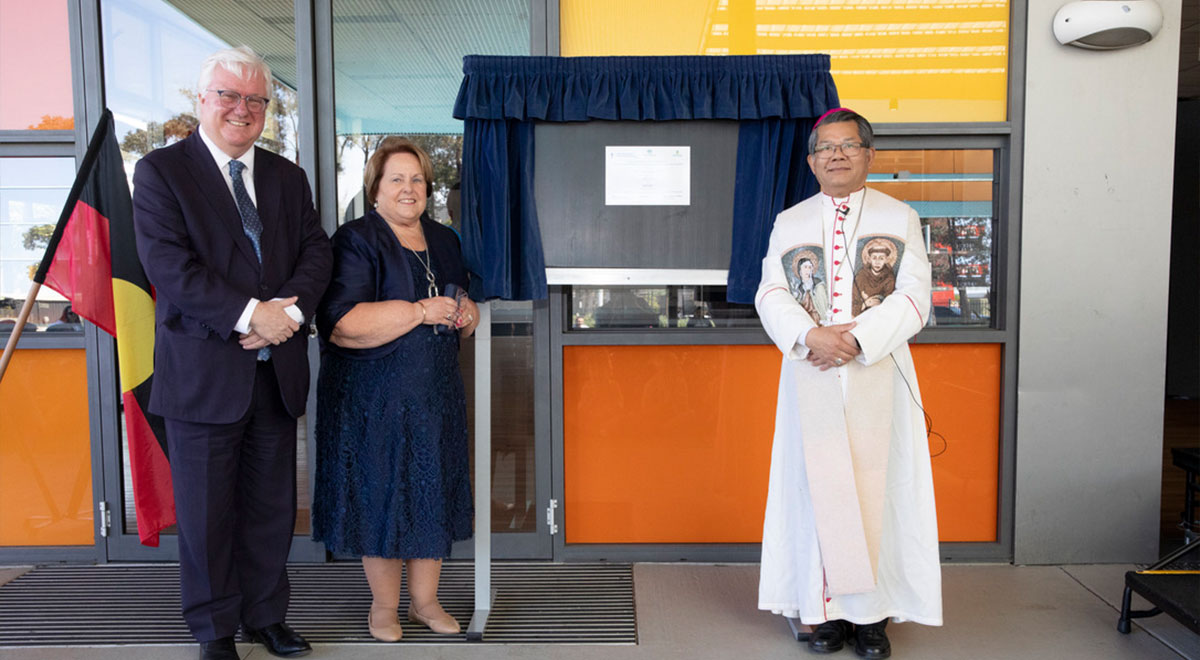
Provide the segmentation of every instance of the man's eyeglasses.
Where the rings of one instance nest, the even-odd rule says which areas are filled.
[[[820,159],[826,159],[832,157],[835,150],[840,149],[842,154],[851,158],[860,154],[864,147],[864,144],[860,142],[846,142],[839,144],[822,144],[817,146],[814,150],[814,155]]]
[[[265,110],[271,99],[252,95],[244,96],[236,92],[227,90],[208,89],[207,91],[214,92],[218,95],[219,105],[226,109],[234,109],[245,99],[247,110],[253,113],[259,113]]]

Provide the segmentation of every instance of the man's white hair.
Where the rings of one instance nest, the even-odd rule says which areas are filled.
[[[198,82],[197,90],[198,94],[204,94],[211,82],[215,68],[219,66],[232,73],[242,80],[249,80],[256,72],[262,75],[267,84],[268,94],[271,77],[270,68],[263,58],[256,53],[248,46],[243,45],[238,47],[225,49],[215,52],[204,60],[201,67]]]

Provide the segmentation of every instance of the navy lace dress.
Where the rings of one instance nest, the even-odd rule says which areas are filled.
[[[359,350],[339,348],[327,340],[334,324],[357,302],[396,299],[412,301],[426,297],[426,271],[411,252],[402,248],[383,219],[374,213],[342,227],[334,237],[335,268],[333,282],[317,316],[323,340],[321,369],[318,381],[317,468],[314,495],[314,536],[335,553],[392,558],[440,558],[448,556],[453,542],[471,537],[473,512],[469,475],[465,396],[458,360],[458,333],[437,335],[431,325],[421,325],[382,347]],[[449,281],[466,286],[456,235],[436,223],[425,222],[428,252],[440,291]]]

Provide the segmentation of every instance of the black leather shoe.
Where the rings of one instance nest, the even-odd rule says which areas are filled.
[[[857,655],[873,660],[880,660],[891,657],[891,647],[885,631],[887,619],[873,624],[856,626],[854,637],[855,651]]]
[[[200,660],[240,660],[233,637],[226,637],[211,641],[200,643]]]
[[[309,654],[312,650],[311,645],[301,636],[284,623],[275,623],[256,630],[245,625],[243,627],[245,634],[250,641],[263,644],[270,654],[279,657],[299,657]]]
[[[851,631],[851,623],[841,620],[833,620],[818,625],[812,632],[808,640],[808,647],[812,652],[824,654],[839,652],[843,648],[846,640]]]

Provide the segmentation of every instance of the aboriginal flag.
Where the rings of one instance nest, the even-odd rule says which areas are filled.
[[[146,411],[153,371],[155,317],[153,293],[136,253],[131,198],[110,110],[104,111],[34,280],[57,291],[70,300],[73,311],[116,338],[131,473],[140,543],[157,547],[160,531],[176,522],[163,419]]]

